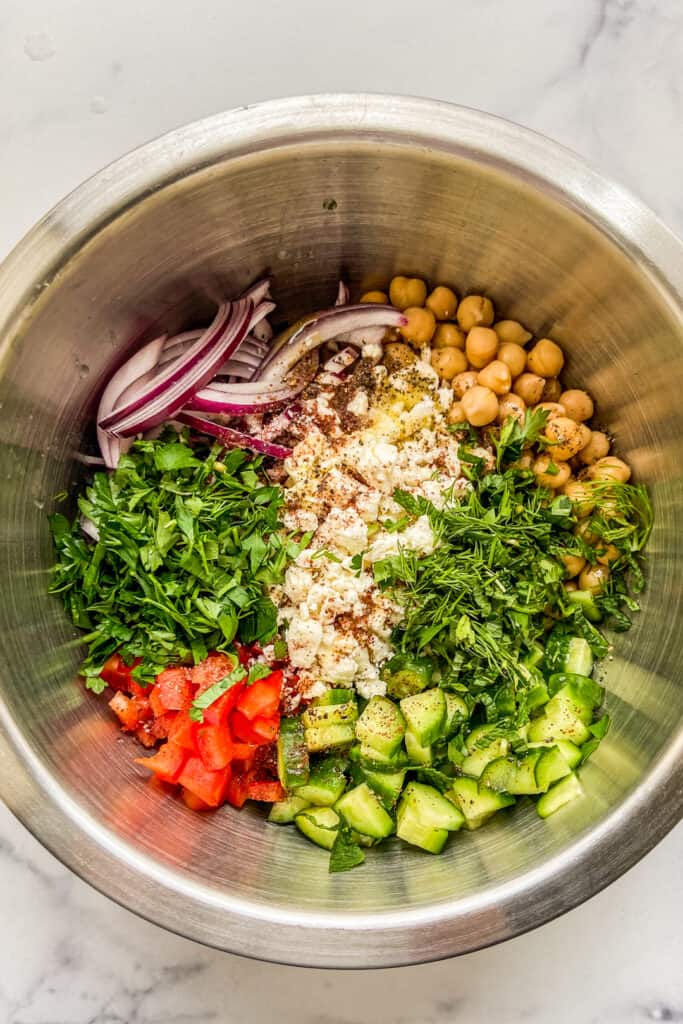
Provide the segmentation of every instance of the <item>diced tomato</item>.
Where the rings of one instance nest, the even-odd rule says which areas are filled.
[[[224,800],[231,777],[231,771],[229,767],[219,771],[208,770],[200,758],[191,756],[187,760],[178,779],[179,783],[210,807],[218,807]]]
[[[136,697],[128,697],[121,691],[117,691],[114,696],[109,702],[109,706],[119,719],[124,730],[133,732],[145,719],[150,717],[151,712],[147,701]]]
[[[140,685],[132,678],[131,671],[141,663],[141,658],[135,659],[130,665],[126,665],[119,653],[113,655],[106,661],[100,674],[101,678],[114,689],[124,691],[133,696],[148,697],[149,689]]]
[[[216,682],[230,674],[233,668],[233,660],[223,653],[213,653],[189,671],[192,682],[197,686],[197,696]]]
[[[234,644],[239,660],[242,665],[247,665],[253,659],[262,653],[261,649],[258,644],[243,644],[237,641]]]
[[[158,694],[159,701],[166,711],[173,710],[177,711],[189,709],[193,700],[195,688],[190,678],[190,670],[182,667],[168,668],[158,675],[154,689]]]
[[[277,737],[279,730],[279,715],[268,718],[257,718],[251,721],[244,716],[240,710],[234,710],[231,715],[231,729],[236,738],[246,743],[259,745],[272,743]]]
[[[227,725],[206,725],[197,729],[197,744],[200,755],[206,767],[212,770],[218,770],[225,767],[234,760],[242,760],[251,758],[255,752],[255,746],[246,743],[234,742],[229,729]]]
[[[239,699],[244,687],[242,683],[238,683],[234,685],[225,693],[204,710],[203,715],[204,721],[213,725],[227,725],[229,714]]]
[[[233,767],[233,772],[225,792],[225,800],[233,806],[241,808],[248,798],[249,794],[248,792],[250,783],[248,770],[238,770],[239,766],[238,764]]]
[[[194,811],[209,811],[214,809],[212,807],[186,788],[181,788],[181,798],[188,808]]]
[[[149,692],[149,703],[155,717],[160,717],[165,713],[166,709],[161,699],[160,693],[158,685],[154,685]]]
[[[157,739],[164,739],[168,738],[172,726],[179,712],[175,711],[169,711],[156,718],[149,724],[149,730],[152,736]]]
[[[178,745],[194,754],[197,754],[197,744],[196,737],[198,725],[190,719],[187,713],[183,712],[178,712],[169,730],[169,739]]]
[[[165,742],[152,757],[135,759],[137,763],[154,772],[157,777],[166,782],[176,783],[187,761],[187,752],[172,742]]]
[[[276,714],[279,707],[282,684],[282,672],[278,670],[246,687],[237,702],[238,709],[250,720],[260,717],[268,718]]]
[[[281,784],[277,781],[251,781],[248,786],[248,798],[253,800],[272,803],[282,801],[285,797],[285,792]]]
[[[150,723],[144,723],[144,724],[135,729],[135,736],[139,743],[146,748],[150,749],[156,746],[158,738],[153,735],[151,731]]]

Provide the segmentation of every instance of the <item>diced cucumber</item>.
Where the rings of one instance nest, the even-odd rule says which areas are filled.
[[[471,731],[466,738],[465,743],[468,754],[460,766],[462,772],[466,775],[477,778],[479,777],[488,763],[507,754],[509,750],[509,742],[507,738],[501,737],[494,737],[489,744],[485,742],[486,738],[496,727],[491,724],[484,724]]]
[[[452,734],[460,725],[468,720],[470,716],[470,710],[466,701],[460,696],[448,691],[443,691],[446,704],[446,717],[442,735],[445,738],[449,738]]]
[[[340,747],[353,743],[355,736],[353,724],[333,724],[315,727],[305,729],[305,741],[309,752],[317,752]]]
[[[331,807],[309,807],[295,817],[295,824],[302,833],[315,844],[330,851],[335,841],[340,821],[338,814]]]
[[[465,754],[462,752],[460,740],[457,738],[452,738],[447,745],[447,756],[449,761],[453,764],[461,768],[463,762],[465,758]]]
[[[314,700],[312,706],[316,707],[321,706],[335,705],[349,703],[355,701],[355,694],[353,690],[340,688],[332,688],[327,690],[324,694]]]
[[[416,764],[429,765],[433,763],[433,749],[431,745],[422,745],[410,729],[406,733],[404,738],[407,755],[410,762]]]
[[[528,710],[532,711],[548,702],[549,696],[547,685],[543,682],[539,682],[528,691],[526,702]]]
[[[529,742],[554,743],[561,741],[568,741],[579,746],[589,738],[590,734],[585,724],[575,716],[567,705],[560,702],[551,709],[549,704],[545,706],[544,712],[530,723],[528,738]]]
[[[296,795],[290,797],[286,800],[274,803],[271,807],[268,817],[268,821],[279,824],[288,824],[293,822],[299,813],[309,806],[309,802]]]
[[[355,701],[348,701],[343,703],[323,705],[311,705],[303,712],[302,719],[306,729],[338,725],[353,724],[358,717],[358,709]]]
[[[367,783],[380,799],[385,807],[390,810],[396,803],[404,786],[406,771],[393,772],[381,772],[364,770],[363,774]]]
[[[529,668],[536,668],[544,658],[544,648],[538,642],[534,642],[531,647],[528,654],[524,659],[524,665]]]
[[[545,653],[545,666],[549,673],[568,672],[590,676],[593,668],[593,657],[590,646],[583,637],[572,635],[566,631],[566,627],[559,625],[552,630],[546,642]]]
[[[446,719],[446,702],[443,689],[433,688],[405,698],[400,701],[401,710],[410,730],[422,746],[428,746],[441,736]]]
[[[595,623],[601,621],[602,616],[600,611],[591,592],[586,590],[568,591],[567,596],[570,602],[579,606],[588,620]]]
[[[434,665],[431,659],[414,657],[409,655],[397,654],[384,666],[382,677],[386,680],[388,696],[398,700],[421,692],[430,686],[434,669]]]
[[[600,706],[604,698],[604,689],[588,677],[571,673],[557,673],[550,676],[549,691],[553,696],[545,709],[546,714],[561,703],[567,706],[574,715],[587,725],[591,723],[595,708]]]
[[[397,809],[397,836],[406,842],[432,853],[440,853],[447,839],[449,831],[454,831],[461,827],[464,821],[464,816],[457,807],[432,787],[420,783],[412,782],[407,786]]]
[[[556,782],[570,774],[571,768],[558,746],[553,746],[540,751],[535,770],[535,776],[539,791],[544,793]]]
[[[296,788],[295,795],[316,806],[333,806],[343,793],[346,786],[346,778],[337,758],[332,756],[323,759],[311,768],[307,782],[303,785]]]
[[[541,818],[546,818],[574,799],[582,795],[583,791],[577,776],[572,772],[557,783],[543,795],[539,799],[536,805],[537,812]]]
[[[496,792],[504,792],[514,795],[533,795],[541,791],[537,785],[535,770],[541,755],[538,751],[532,750],[519,757],[510,756],[498,758],[486,765],[481,775],[479,782],[480,791],[487,788]]]
[[[385,838],[394,831],[394,822],[381,803],[379,799],[366,782],[346,792],[337,803],[335,808],[350,828],[364,835],[379,839]]]
[[[407,762],[405,752],[400,749],[390,757],[365,744],[361,744],[359,748],[361,766],[370,770],[383,771],[395,771],[403,767]]]
[[[392,701],[385,697],[379,696],[372,696],[355,725],[355,732],[362,745],[366,745],[389,758],[397,751],[401,744],[405,731],[405,723],[399,707]]]
[[[582,752],[580,748],[570,741],[564,740],[557,740],[554,744],[533,742],[528,744],[530,748],[547,749],[551,749],[554,745],[559,749],[565,761],[571,769],[577,767],[582,758]]]
[[[285,717],[280,720],[280,729],[277,742],[277,766],[279,779],[286,791],[306,782],[309,774],[309,761],[303,722],[301,718]]]
[[[465,819],[464,827],[469,830],[474,830],[480,828],[494,813],[503,808],[514,804],[516,800],[513,796],[484,788],[480,790],[476,779],[463,777],[455,780],[444,796],[453,800],[455,804],[461,811]]]

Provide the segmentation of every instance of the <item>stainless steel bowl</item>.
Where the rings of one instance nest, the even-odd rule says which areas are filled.
[[[287,99],[225,114],[178,130],[125,157],[80,187],[36,226],[0,269],[0,378],[1,684],[0,790],[11,808],[49,849],[101,891],[160,925],[221,948],[266,959],[313,966],[370,967],[411,963],[462,953],[534,927],[588,898],[631,866],[676,823],[683,805],[680,583],[683,306],[683,247],[641,204],[553,142],[493,117],[435,102],[364,94]],[[587,797],[542,823],[529,805],[475,833],[456,836],[444,857],[433,858],[397,845],[348,875],[329,876],[325,857],[287,829],[267,825],[255,809],[203,817],[149,787],[132,760],[136,744],[120,736],[105,704],[85,694],[76,677],[81,650],[58,602],[45,594],[52,558],[45,517],[55,495],[80,477],[71,455],[82,442],[98,391],[119,354],[146,330],[179,328],[224,295],[236,292],[265,270],[271,270],[280,307],[288,317],[330,302],[340,272],[355,289],[384,283],[395,271],[413,272],[492,295],[500,311],[556,338],[570,355],[568,380],[589,385],[597,400],[598,419],[614,431],[620,450],[651,489],[657,514],[647,595],[631,632],[619,638],[607,671],[612,732],[582,774]]]

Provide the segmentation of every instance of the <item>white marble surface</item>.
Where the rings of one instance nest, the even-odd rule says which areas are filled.
[[[376,90],[436,96],[493,111],[545,132],[576,149],[638,193],[677,231],[683,234],[683,0],[433,0],[429,5],[403,0],[348,0],[334,6],[321,0],[251,3],[223,0],[1,0],[0,13],[0,257],[43,211],[86,176],[129,148],[173,126],[215,111],[272,96],[327,90]],[[537,1021],[570,1024],[683,1021],[682,829],[675,831],[638,867],[588,904],[528,936],[454,962],[373,974],[308,971],[251,963],[200,947],[149,925],[110,903],[66,871],[3,809],[0,822],[0,1017],[6,1024],[202,1024],[213,1021],[259,1024],[278,1018],[285,1024],[433,1024]]]

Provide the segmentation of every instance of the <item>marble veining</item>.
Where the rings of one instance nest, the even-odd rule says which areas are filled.
[[[403,0],[347,1],[334,9],[313,0],[254,6],[214,0],[198,5],[162,0],[120,0],[116,5],[6,0],[0,7],[1,258],[49,206],[96,169],[135,145],[175,125],[229,107],[279,95],[349,89],[431,95],[492,111],[546,133],[575,149],[640,195],[673,229],[683,234],[683,2],[677,0],[435,0],[423,7]],[[251,962],[200,947],[138,919],[90,889],[41,848],[6,810],[0,809],[0,1020],[6,1024],[260,1024],[277,1019],[282,1024],[479,1024],[533,1021],[556,1024],[634,1024],[683,1020],[683,935],[679,921],[683,902],[683,832],[680,827],[630,873],[581,908],[512,943],[446,963],[372,973],[307,971]]]

